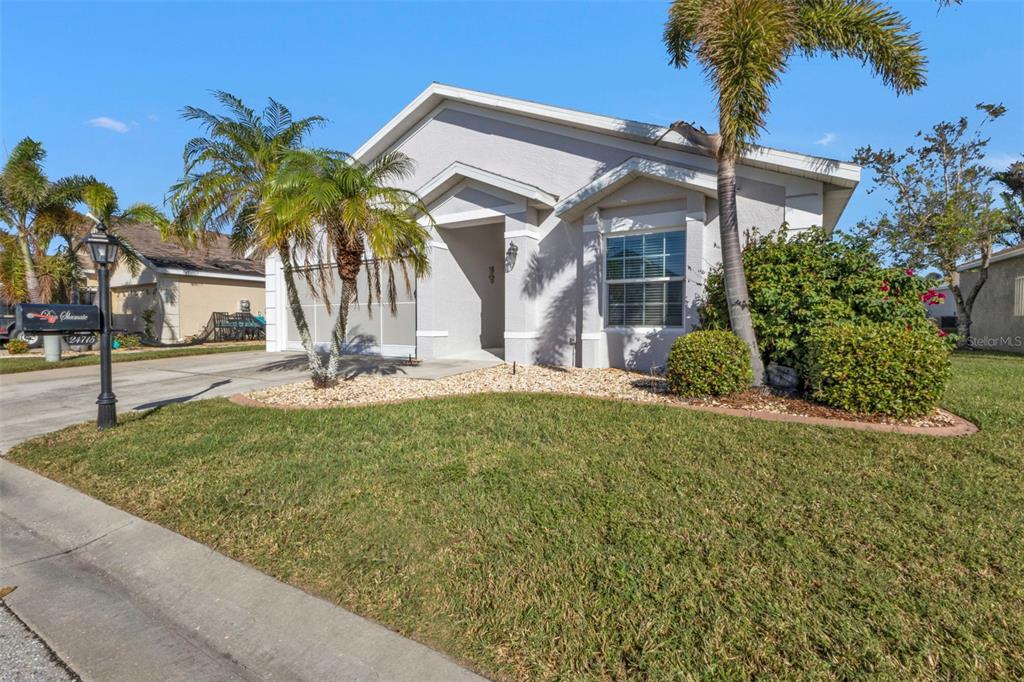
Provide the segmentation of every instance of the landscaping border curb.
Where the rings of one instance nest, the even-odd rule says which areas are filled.
[[[550,391],[491,391],[475,393],[462,393],[387,401],[378,401],[348,405],[311,406],[270,404],[250,397],[246,394],[235,394],[228,397],[229,401],[238,406],[285,410],[299,410],[342,409],[399,404],[421,400],[435,400],[445,398],[481,395],[553,395],[585,398],[640,405],[670,407],[740,417],[746,417],[768,421],[832,427],[875,432],[942,437],[954,437],[972,435],[980,430],[978,426],[954,413],[940,409],[940,413],[955,423],[948,426],[915,426],[876,422],[859,421],[797,415],[725,407],[679,403],[661,403],[624,400],[616,398]]]

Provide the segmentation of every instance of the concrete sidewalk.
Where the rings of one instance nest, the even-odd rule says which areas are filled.
[[[403,680],[456,682],[482,679],[433,650],[223,556],[202,545],[0,459],[0,585],[18,586],[5,600],[18,617],[42,637],[62,660],[86,680]]]

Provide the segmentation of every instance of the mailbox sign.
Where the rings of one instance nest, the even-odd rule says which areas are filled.
[[[101,327],[99,307],[92,305],[42,304],[19,304],[16,308],[16,325],[19,330],[28,333],[55,333],[100,331]]]

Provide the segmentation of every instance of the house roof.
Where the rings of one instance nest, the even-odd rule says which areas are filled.
[[[462,88],[435,82],[431,84],[356,151],[354,155],[357,160],[367,161],[386,151],[428,114],[446,102],[458,102],[496,111],[515,114],[657,146],[680,149],[691,153],[706,154],[701,149],[679,133],[668,127],[595,114]],[[743,155],[742,164],[806,177],[846,188],[854,188],[860,180],[860,166],[842,161],[759,146],[754,146]]]
[[[716,196],[717,189],[716,176],[713,174],[664,162],[636,157],[632,157],[618,166],[610,170],[579,190],[563,199],[556,205],[554,210],[557,215],[568,217],[579,215],[582,211],[636,178],[647,177],[656,179],[700,192],[709,196]]]
[[[202,244],[193,249],[187,249],[175,241],[163,241],[157,227],[147,223],[118,224],[114,232],[120,238],[128,242],[154,269],[175,274],[203,275],[207,273],[221,276],[256,277],[263,278],[265,273],[263,260],[255,258],[239,258],[233,253],[227,236],[217,234],[206,244]]]
[[[425,204],[429,204],[442,194],[466,179],[522,197],[539,206],[554,207],[558,198],[533,185],[459,162],[454,162],[420,187],[417,193]]]
[[[1024,244],[1007,248],[997,252],[993,253],[990,259],[990,263],[993,263],[1005,260],[1024,256]],[[957,267],[958,271],[964,271],[979,267],[982,263],[980,258],[962,264]]]

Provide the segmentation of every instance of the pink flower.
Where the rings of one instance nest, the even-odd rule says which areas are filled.
[[[941,338],[944,338],[948,336],[948,332],[945,331],[939,328],[938,333]]]
[[[887,292],[890,291],[890,286],[887,280],[881,284],[881,285],[879,289],[883,292]]]
[[[912,277],[915,275],[914,270],[913,270],[909,268],[904,271],[905,273],[908,277]]]

